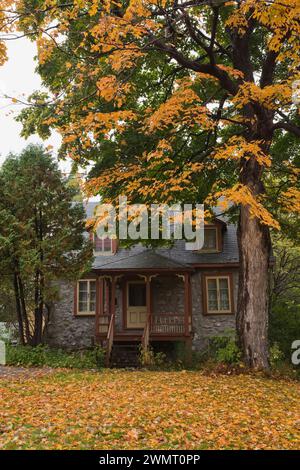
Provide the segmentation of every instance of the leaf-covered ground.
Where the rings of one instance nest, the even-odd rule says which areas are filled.
[[[40,374],[0,375],[0,449],[198,449],[300,449],[300,418],[299,407],[300,385],[294,382],[280,381],[257,376],[227,376],[223,375],[209,376],[196,372],[132,372],[128,371],[82,372],[63,371],[55,372],[48,371]]]

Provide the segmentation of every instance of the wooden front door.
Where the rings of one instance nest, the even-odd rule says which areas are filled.
[[[127,316],[126,314],[127,322],[127,328],[134,328],[141,329],[145,327],[146,320],[147,316],[146,293],[146,285],[144,281],[129,281],[127,284]]]

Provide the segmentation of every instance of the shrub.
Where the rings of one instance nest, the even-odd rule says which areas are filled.
[[[209,348],[210,350],[210,354],[211,358],[220,363],[230,364],[236,364],[240,362],[241,358],[241,352],[237,345],[235,340],[232,335],[229,334],[224,336],[217,336],[210,338]]]
[[[275,367],[282,363],[284,360],[285,356],[283,352],[281,350],[278,343],[276,341],[270,348],[270,362],[272,367]]]
[[[299,304],[295,304],[287,302],[278,302],[272,309],[269,322],[269,336],[271,344],[275,344],[276,343],[284,355],[285,359],[290,362],[291,360],[291,346],[294,340],[300,339],[300,309]]]
[[[100,368],[104,366],[104,349],[97,347],[91,350],[78,351],[74,352],[68,352],[58,349],[53,349],[40,345],[36,347],[14,345],[8,344],[7,347],[7,358],[6,356],[7,365],[22,366],[47,366],[55,368],[59,367],[66,368],[74,368],[85,369]]]
[[[151,348],[147,348],[149,349],[145,350],[141,347],[140,349],[139,360],[142,367],[145,367],[151,369],[155,369],[164,368],[167,364],[167,359],[166,355],[162,352],[156,352]]]

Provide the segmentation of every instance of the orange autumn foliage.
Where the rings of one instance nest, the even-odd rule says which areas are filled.
[[[54,40],[58,37],[66,37],[80,16],[90,17],[71,58],[65,61],[60,73],[70,75],[71,79],[56,103],[56,115],[44,121],[57,128],[63,137],[63,150],[77,163],[95,147],[101,156],[102,142],[109,140],[116,144],[115,165],[103,170],[100,176],[90,180],[87,186],[88,194],[101,194],[101,188],[124,192],[130,198],[140,197],[168,202],[181,199],[184,194],[192,197],[197,195],[197,186],[201,178],[205,181],[225,164],[234,164],[235,182],[229,189],[223,175],[212,188],[210,201],[215,201],[216,194],[221,194],[236,204],[249,205],[251,214],[265,224],[278,228],[278,224],[268,211],[266,201],[254,184],[242,180],[241,174],[253,164],[258,165],[257,176],[262,181],[273,173],[273,164],[271,144],[275,131],[289,132],[297,126],[291,126],[286,116],[292,110],[297,114],[293,100],[293,85],[300,77],[300,0],[244,1],[230,1],[220,5],[199,4],[197,8],[187,5],[178,10],[173,0],[130,0],[124,4],[113,0],[77,0],[64,9],[57,0],[47,0],[43,3],[48,9],[43,19],[38,39],[40,64],[51,62]],[[150,101],[149,106],[143,106],[146,92],[139,94],[139,71],[151,67],[153,50],[165,57],[168,65],[177,64],[179,71],[165,98]],[[246,64],[230,55],[231,47],[246,47],[255,28],[264,31],[264,38],[258,48],[265,50],[266,66],[257,72],[252,64]],[[189,147],[191,137],[206,134],[210,138],[215,135],[214,147],[205,161],[185,160],[184,149]],[[123,136],[130,129],[144,137],[153,139],[153,149],[133,154],[130,162],[123,154]],[[292,187],[289,191],[283,190],[278,199],[284,211],[299,212],[299,198],[298,183],[292,172],[289,181]],[[86,76],[95,86],[75,105],[74,95],[83,96]],[[265,71],[285,67],[286,77],[274,72],[270,79]],[[57,21],[57,26],[49,32],[53,41],[43,33]],[[219,29],[213,30],[213,17],[221,23]],[[223,8],[224,18],[217,17],[219,7]],[[185,142],[181,148],[177,143],[177,135]],[[36,20],[34,15],[28,15],[28,24]],[[24,6],[23,0],[17,2],[20,11]],[[195,25],[203,25],[201,32]],[[264,132],[264,125],[271,127]],[[162,93],[158,85],[157,94]]]
[[[299,423],[299,383],[286,380],[278,380],[257,375],[244,374],[233,376],[217,374],[206,375],[200,372],[181,371],[177,372],[121,371],[84,372],[63,370],[25,371],[15,374],[7,372],[0,377],[1,408],[0,413],[0,448],[10,450],[19,449],[56,449],[121,450],[146,449],[162,450],[237,449],[257,450],[268,449],[298,449],[300,440]]]
[[[14,0],[1,0],[0,15],[0,32],[1,30],[0,39],[0,66],[4,64],[7,59],[5,39],[9,36],[6,35],[12,30],[11,16],[12,16],[10,12],[13,8]]]

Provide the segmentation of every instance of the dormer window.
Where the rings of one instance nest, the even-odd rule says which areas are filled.
[[[107,238],[99,238],[95,232],[93,237],[94,243],[94,250],[95,254],[99,255],[100,254],[112,254],[113,252],[113,242],[114,242],[111,238],[105,237]]]
[[[205,227],[204,230],[204,241],[203,248],[201,248],[205,251],[217,251],[218,247],[218,238],[217,227]]]
[[[221,227],[218,225],[206,225],[204,228],[204,242],[203,247],[199,250],[202,252],[210,253],[219,252],[222,250],[222,234]]]

